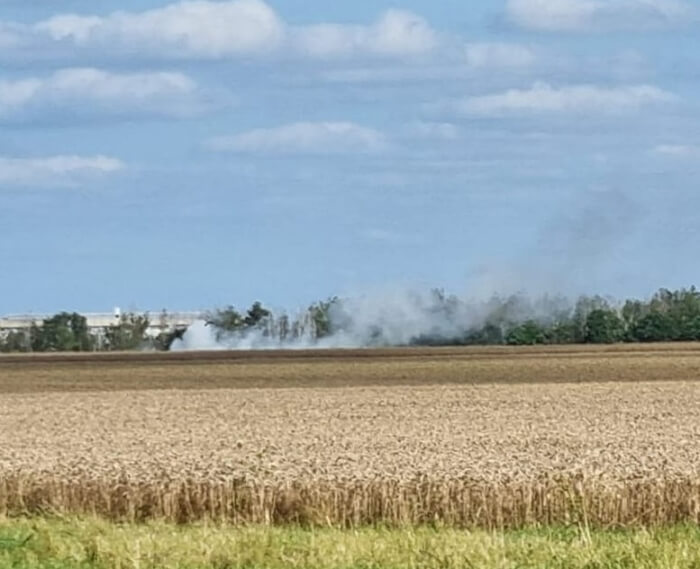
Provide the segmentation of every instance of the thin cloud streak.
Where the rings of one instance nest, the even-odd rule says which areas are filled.
[[[387,147],[385,136],[378,130],[349,122],[299,122],[271,128],[253,130],[236,135],[216,137],[207,141],[206,146],[212,150],[249,153],[290,154],[337,154],[379,152]]]
[[[604,32],[616,30],[650,30],[683,27],[693,22],[698,23],[698,11],[690,3],[678,0],[508,0],[505,11],[506,19],[515,26],[535,31],[579,33],[586,32]]]
[[[78,184],[86,178],[115,173],[125,169],[126,165],[120,160],[116,158],[100,155],[90,157],[73,155],[59,155],[50,157],[34,158],[0,157],[0,187],[5,186],[70,186]]]
[[[656,86],[648,85],[640,85],[616,87],[606,87],[595,85],[581,85],[554,87],[546,83],[537,83],[528,89],[513,89],[499,93],[469,97],[446,104],[448,108],[461,115],[493,116],[517,114],[546,113],[614,113],[634,111],[646,106],[674,103],[678,100],[677,96]]]
[[[680,158],[696,158],[700,157],[700,146],[696,145],[667,145],[659,145],[654,148],[654,153],[665,156]]]
[[[536,63],[537,58],[533,50],[523,45],[504,43],[471,43],[466,45],[465,50],[466,60],[468,65],[473,68],[493,68],[510,67],[514,68],[529,67]]]

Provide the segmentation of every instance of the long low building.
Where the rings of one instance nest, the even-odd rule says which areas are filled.
[[[130,311],[130,313],[149,317],[149,327],[146,332],[150,336],[155,337],[164,332],[181,329],[185,329],[195,322],[204,318],[204,314],[200,312]],[[33,324],[41,325],[42,321],[51,317],[53,315],[27,314],[15,315],[0,316],[0,336],[5,336],[12,332],[19,332],[29,330]],[[99,334],[112,325],[118,325],[124,312],[116,307],[111,313],[81,313],[86,319],[88,328],[91,333]]]

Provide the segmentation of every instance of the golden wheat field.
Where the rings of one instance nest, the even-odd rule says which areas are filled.
[[[44,513],[95,514],[122,520],[162,519],[183,522],[205,519],[235,523],[304,523],[343,526],[438,523],[463,527],[507,528],[533,524],[580,523],[607,526],[640,526],[700,520],[700,381],[700,345],[680,345],[655,347],[403,350],[309,353],[70,356],[0,358],[0,514],[14,515]]]

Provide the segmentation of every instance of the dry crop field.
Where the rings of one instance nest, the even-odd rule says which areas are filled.
[[[442,523],[458,526],[500,528],[540,523],[575,523],[627,527],[700,520],[700,381],[700,345],[520,349],[502,348],[302,352],[0,357],[0,514],[93,513],[120,520],[162,519],[181,522],[208,519],[240,523],[305,523],[338,525]]]

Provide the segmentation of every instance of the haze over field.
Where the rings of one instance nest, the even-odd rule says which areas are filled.
[[[700,7],[685,0],[515,0],[460,2],[344,3],[292,0],[159,0],[36,2],[0,1],[0,261],[0,314],[23,312],[102,311],[116,305],[128,308],[202,309],[263,299],[272,306],[294,307],[334,295],[359,297],[379,288],[426,291],[435,285],[471,298],[514,292],[643,296],[661,286],[674,288],[700,281],[694,257],[698,244],[700,197],[696,191],[700,142],[697,132]]]

